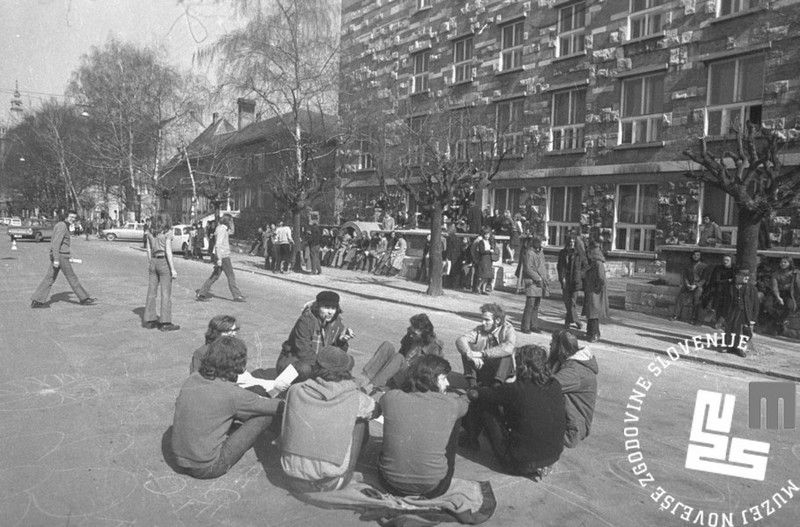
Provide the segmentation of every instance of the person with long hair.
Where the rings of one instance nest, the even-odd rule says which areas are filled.
[[[289,388],[286,397],[286,405],[283,417],[281,441],[281,465],[289,480],[289,485],[293,490],[301,492],[314,492],[338,490],[347,485],[352,475],[362,448],[368,437],[367,421],[377,414],[375,400],[360,391],[351,374],[354,359],[336,346],[326,346],[317,354],[308,379]]]
[[[171,440],[171,446],[177,463],[186,474],[196,478],[205,479],[216,478],[228,472],[255,443],[269,427],[273,418],[278,412],[282,401],[259,396],[236,385],[237,377],[245,371],[247,360],[247,347],[241,340],[230,336],[222,336],[211,343],[207,353],[202,358],[199,371],[190,375],[183,384],[176,401]],[[240,421],[241,425],[235,431],[231,431],[234,420]]]
[[[587,254],[589,265],[585,275],[584,298],[584,312],[587,318],[587,337],[590,342],[597,342],[600,337],[600,320],[608,318],[608,302],[606,282],[605,259],[599,245],[594,240],[590,242]]]
[[[475,263],[478,282],[477,290],[480,294],[489,295],[494,274],[493,260],[496,247],[491,227],[484,225],[482,228],[483,234],[475,240],[474,244],[476,257]]]
[[[193,354],[190,366],[190,374],[199,370],[203,358],[207,352],[211,343],[221,336],[236,336],[239,328],[235,317],[228,315],[217,315],[209,321],[207,329],[205,333],[204,344],[196,350]]]
[[[597,396],[597,376],[599,369],[597,362],[590,349],[579,346],[576,336],[565,328],[554,333],[551,340],[549,354],[549,364],[553,373],[553,377],[558,381],[565,399],[566,415],[566,431],[564,435],[564,443],[566,447],[573,448],[582,440],[589,435]]]
[[[578,236],[571,234],[566,238],[565,245],[559,253],[557,265],[558,278],[562,289],[562,295],[565,306],[565,316],[564,327],[568,329],[573,323],[579,331],[583,327],[578,318],[576,301],[578,294],[583,288],[583,279],[589,264],[584,253],[581,249],[582,245]]]
[[[401,339],[399,351],[397,351],[392,343],[386,341],[381,344],[367,364],[363,368],[362,372],[366,379],[363,389],[369,393],[374,389],[398,388],[404,384],[407,370],[412,362],[421,356],[433,354],[442,357],[443,344],[437,337],[432,323],[426,314],[422,313],[410,317],[406,334]]]
[[[522,317],[521,328],[521,333],[540,333],[538,314],[541,298],[549,294],[546,265],[540,238],[533,238],[526,243],[521,256],[522,270],[522,280],[526,297],[526,301]]]
[[[468,395],[470,400],[478,405],[480,417],[496,458],[505,471],[514,474],[536,477],[546,475],[551,467],[559,458],[563,450],[566,427],[565,403],[560,383],[553,377],[545,349],[535,345],[526,345],[515,350],[517,367],[515,382],[469,390]]]
[[[171,301],[172,281],[177,278],[172,249],[172,223],[168,214],[159,214],[153,220],[150,227],[145,234],[145,244],[148,262],[148,288],[143,319],[145,328],[152,329],[157,328],[162,331],[173,331],[181,328],[172,323],[172,305]],[[160,317],[156,310],[156,300],[159,288],[161,293],[160,311]]]
[[[231,214],[224,214],[216,227],[214,236],[215,240],[214,247],[212,253],[214,257],[214,268],[211,275],[200,289],[196,290],[196,300],[203,301],[210,299],[209,293],[211,288],[224,271],[227,278],[229,288],[235,302],[244,302],[245,298],[237,286],[236,280],[230,257],[231,252],[229,241],[229,235],[233,228],[233,220]]]
[[[454,473],[458,422],[467,412],[468,404],[466,397],[446,392],[449,385],[448,376],[451,370],[448,361],[439,356],[430,354],[422,356],[409,367],[407,379],[402,389],[389,390],[379,401],[384,417],[383,440],[379,463],[379,473],[384,486],[392,493],[399,496],[418,495],[430,499],[440,496],[448,490]]]

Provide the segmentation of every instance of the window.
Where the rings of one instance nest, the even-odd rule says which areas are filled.
[[[412,117],[409,121],[410,138],[409,157],[409,163],[413,166],[418,166],[423,164],[425,159],[425,139],[423,136],[424,117]]]
[[[420,10],[430,8],[432,3],[432,0],[417,0],[417,9]]]
[[[710,64],[708,76],[708,101],[706,111],[706,135],[724,135],[748,120],[756,125],[761,123],[764,69],[764,57],[760,55],[753,55]]]
[[[615,228],[615,246],[617,250],[636,251],[655,251],[655,227],[658,211],[658,186],[654,184],[631,184],[617,186],[617,214]]]
[[[664,13],[663,8],[664,0],[630,0],[629,32],[628,35],[631,40],[659,34],[662,30],[663,26],[663,17]]]
[[[620,144],[629,144],[653,142],[661,140],[661,122],[663,118],[664,74],[633,78],[624,80],[622,84],[622,116],[620,120]]]
[[[713,220],[719,225],[722,232],[722,244],[727,245],[735,245],[738,220],[738,211],[734,199],[728,194],[719,188],[709,185],[703,184],[702,212],[701,217],[705,215],[710,215]]]
[[[457,83],[468,82],[472,80],[473,37],[469,36],[455,41],[453,49],[453,60],[454,66],[453,79],[453,83]]]
[[[579,53],[584,51],[585,2],[580,2],[564,7],[559,10],[558,29],[558,41],[557,56],[561,57]]]
[[[718,15],[720,17],[737,13],[758,7],[758,0],[718,0]]]
[[[363,140],[358,141],[358,157],[356,166],[357,170],[370,170],[374,168],[374,162],[373,155],[371,152],[371,145],[369,141]]]
[[[499,188],[494,190],[492,203],[494,204],[493,210],[498,210],[501,215],[507,210],[511,211],[513,214],[519,211],[522,190],[518,188]]]
[[[570,230],[579,226],[582,204],[582,186],[568,186],[566,187],[552,187],[548,189],[547,214],[547,222],[548,244],[555,246],[563,246]]]
[[[584,145],[584,133],[586,97],[586,89],[576,89],[572,90],[554,93],[552,105],[551,150],[555,151],[559,150],[582,149]]]
[[[501,31],[501,66],[500,71],[507,71],[522,68],[523,32],[523,20],[502,26]]]
[[[520,156],[524,153],[523,148],[522,124],[524,99],[520,98],[497,103],[496,108],[496,113],[497,133],[501,139],[498,143],[498,147],[501,149],[498,154],[508,156]]]
[[[470,133],[468,128],[467,115],[466,110],[458,110],[452,111],[450,115],[450,125],[449,130],[450,138],[449,142],[450,146],[450,153],[456,160],[463,161],[468,160],[469,152],[469,147]]]
[[[414,71],[412,87],[412,93],[416,94],[426,92],[428,91],[429,69],[429,62],[430,52],[427,50],[422,52],[414,54],[412,59],[414,66]]]

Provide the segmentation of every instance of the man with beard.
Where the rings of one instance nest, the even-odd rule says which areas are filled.
[[[321,291],[316,297],[315,301],[306,305],[294,326],[287,340],[283,343],[281,352],[276,363],[276,370],[279,374],[290,365],[294,366],[298,374],[297,382],[302,381],[308,378],[317,359],[317,355],[321,349],[327,346],[335,346],[346,352],[350,341],[354,336],[353,330],[345,326],[341,318],[341,309],[339,303],[339,295],[332,291]]]
[[[382,343],[362,371],[366,379],[361,387],[368,393],[377,390],[399,388],[405,383],[407,370],[416,359],[425,355],[433,355],[442,356],[443,344],[436,336],[433,325],[427,315],[423,313],[412,316],[406,333],[401,339],[399,351],[388,341]]]

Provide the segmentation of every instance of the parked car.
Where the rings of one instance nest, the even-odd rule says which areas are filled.
[[[119,240],[122,241],[142,241],[144,234],[144,223],[125,223],[121,228],[114,228],[102,229],[99,234],[99,237],[104,238],[109,241]]]
[[[0,217],[0,224],[8,226],[11,220],[12,219],[8,216],[4,216]]]
[[[20,227],[22,226],[22,222],[21,218],[17,216],[12,216],[14,217],[11,217],[8,225],[11,227]]]
[[[54,223],[48,220],[28,219],[23,222],[21,226],[15,227],[9,227],[8,232],[9,236],[13,239],[31,239],[40,242],[46,239],[51,239],[53,234]]]

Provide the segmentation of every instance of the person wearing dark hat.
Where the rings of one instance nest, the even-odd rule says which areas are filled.
[[[336,346],[323,346],[317,354],[308,379],[290,387],[287,393],[282,425],[281,448],[281,466],[289,478],[289,487],[298,492],[316,492],[337,490],[346,486],[351,477],[362,448],[368,438],[367,421],[376,415],[376,401],[360,391],[351,373],[354,363],[354,358]]]
[[[757,289],[753,284],[749,283],[750,271],[746,269],[741,269],[736,274],[729,293],[730,303],[725,321],[725,329],[731,344],[725,351],[742,357],[746,356],[746,341],[753,336],[753,329],[757,321],[759,306]]]
[[[291,364],[298,371],[298,380],[302,381],[310,377],[312,368],[316,361],[317,355],[321,349],[327,346],[335,346],[346,352],[348,348],[349,340],[355,336],[351,328],[346,328],[341,318],[340,298],[338,294],[332,291],[326,290],[318,294],[315,301],[306,305],[294,326],[287,340],[283,343],[281,352],[276,363],[276,368],[278,375]]]

